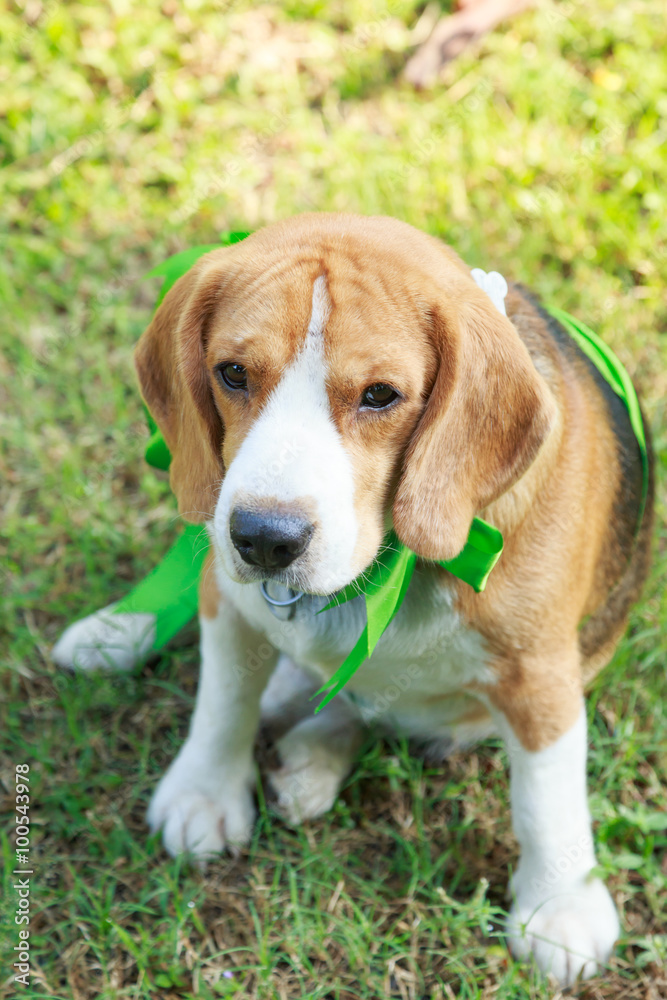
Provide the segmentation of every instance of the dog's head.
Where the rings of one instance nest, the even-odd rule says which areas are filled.
[[[473,517],[517,481],[535,457],[553,422],[553,402],[516,331],[471,279],[468,269],[444,244],[392,219],[309,213],[265,228],[238,244],[206,254],[168,293],[136,349],[136,363],[143,393],[172,453],[171,482],[183,516],[192,521],[212,520],[213,542],[231,577],[244,583],[270,578],[310,593],[330,593],[354,579],[372,560],[392,524],[402,542],[427,559],[450,559],[462,549]]]

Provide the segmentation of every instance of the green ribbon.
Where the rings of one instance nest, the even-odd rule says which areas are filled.
[[[642,490],[637,527],[638,531],[642,521],[649,491],[649,462],[642,415],[637,393],[628,373],[617,356],[590,328],[567,313],[555,307],[547,307],[547,311],[563,326],[611,387],[624,402],[627,408],[631,425],[639,446],[642,468]]]
[[[326,695],[314,711],[320,712],[344,686],[375,649],[376,645],[401,606],[415,570],[417,555],[399,541],[392,531],[387,537],[370,568],[333,597],[320,613],[363,595],[366,607],[366,624],[355,646],[335,673],[313,696]],[[160,565],[117,606],[117,611],[153,611],[157,618],[157,633],[154,648],[159,649],[195,614],[197,607],[197,583],[207,548],[205,532],[198,526],[189,525]],[[561,310],[549,307],[550,314],[560,322],[626,404],[642,458],[643,482],[639,524],[643,515],[648,493],[648,457],[639,402],[630,378],[619,360],[591,329]],[[498,529],[475,516],[464,548],[455,558],[436,563],[479,593],[484,590],[489,576],[503,551],[503,537]],[[204,254],[221,246],[239,242],[248,236],[248,232],[233,232],[221,235],[221,244],[199,246],[175,255],[152,270],[148,276],[163,276],[163,281],[157,305],[180,277]],[[146,461],[166,471],[170,461],[169,451],[152,417],[147,413],[151,435],[146,451]]]
[[[232,231],[220,234],[220,244],[202,245],[191,248],[171,256],[167,260],[153,268],[146,276],[147,278],[162,276],[164,280],[162,284],[155,308],[159,306],[165,296],[178,279],[184,275],[194,264],[203,255],[219,248],[237,243],[249,236],[251,232]]]
[[[152,649],[159,650],[178,633],[198,611],[198,585],[203,565],[209,546],[208,533],[201,525],[186,525],[185,529],[159,564],[115,606],[114,613],[153,613],[156,620],[156,634]],[[146,277],[162,276],[163,281],[157,301],[156,308],[176,281],[191,268],[202,255],[221,246],[230,245],[244,239],[249,232],[230,232],[221,235],[221,244],[198,246],[174,255],[152,270]],[[145,450],[145,459],[151,465],[165,472],[169,468],[171,456],[165,441],[150,412],[144,407],[151,436]]]
[[[149,429],[150,437],[145,449],[144,457],[147,463],[156,468],[162,471],[168,471],[171,460],[171,455],[166,443],[161,433],[148,409],[144,404],[144,409]]]
[[[415,570],[417,555],[400,541],[392,530],[369,570],[341,591],[318,613],[328,610],[363,594],[366,607],[366,626],[351,652],[333,675],[312,697],[326,695],[316,709],[315,714],[322,710],[351,678],[364,661],[371,656],[377,643],[400,608]],[[499,530],[476,516],[472,523],[467,541],[462,551],[451,560],[436,562],[443,568],[471,586],[477,592],[483,591],[490,573],[500,557],[503,547],[503,538]]]
[[[184,627],[197,614],[198,602],[198,586],[203,564],[209,548],[209,540],[206,528],[201,525],[188,524],[162,560],[152,571],[117,604],[112,613],[147,613],[156,615],[156,633],[152,648],[155,652],[160,649]]]

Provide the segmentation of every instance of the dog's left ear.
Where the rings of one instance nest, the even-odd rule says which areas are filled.
[[[135,364],[144,398],[164,437],[171,454],[170,483],[178,501],[180,514],[189,522],[200,523],[212,515],[224,472],[222,457],[223,424],[215,405],[207,362],[207,335],[209,321],[214,309],[224,300],[225,266],[232,248],[222,248],[205,255],[170,289],[138,343],[135,352]]]
[[[400,540],[422,557],[435,560],[450,560],[463,549],[473,518],[508,489],[521,477],[535,458],[555,419],[555,402],[512,323],[498,311],[483,292],[464,278],[465,287],[445,302],[442,296],[430,311],[431,332],[439,355],[439,367],[430,397],[407,450],[393,510],[394,527]]]

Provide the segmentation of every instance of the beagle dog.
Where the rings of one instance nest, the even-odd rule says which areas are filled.
[[[255,816],[253,747],[262,715],[275,734],[281,765],[270,778],[287,818],[295,822],[328,810],[352,764],[367,722],[448,749],[499,733],[509,753],[512,818],[521,856],[512,881],[508,937],[515,956],[531,956],[563,985],[594,974],[609,958],[620,929],[616,909],[606,886],[592,874],[595,858],[587,799],[585,686],[610,659],[648,569],[652,493],[637,535],[642,486],[640,454],[626,408],[561,326],[521,287],[510,284],[504,316],[451,248],[393,218],[313,213],[272,224],[240,243],[205,254],[170,290],[137,346],[136,361],[142,392],[172,454],[170,479],[184,519],[205,524],[212,545],[200,590],[201,678],[188,738],[156,790],[147,815],[170,852],[205,856],[248,841]],[[336,671],[364,627],[363,598],[319,614],[329,598],[368,569],[390,528],[420,559],[403,604],[373,653],[337,698],[316,716],[308,697]],[[437,564],[460,553],[476,514],[501,530],[506,547],[483,593],[477,593]],[[301,593],[289,607],[276,598]]]

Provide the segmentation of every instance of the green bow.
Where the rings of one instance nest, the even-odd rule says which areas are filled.
[[[618,358],[599,336],[585,324],[564,311],[555,307],[547,307],[547,311],[564,327],[582,351],[596,367],[602,376],[626,405],[631,426],[637,440],[642,468],[642,491],[637,521],[636,538],[642,521],[649,490],[649,460],[642,415],[638,397],[630,376]]]
[[[402,604],[415,569],[417,555],[400,541],[392,530],[371,567],[371,568],[337,594],[321,611],[326,611],[363,594],[365,598],[367,623],[357,643],[333,676],[312,696],[327,694],[315,710],[316,715],[339,692],[365,660],[371,656],[376,645]],[[479,518],[474,518],[467,541],[462,551],[454,559],[436,563],[471,586],[477,592],[483,591],[489,575],[502,553],[503,541],[501,531]]]
[[[156,308],[158,307],[167,293],[180,277],[184,275],[194,264],[203,255],[214,250],[240,242],[249,236],[251,232],[243,231],[233,231],[220,234],[220,242],[216,244],[197,246],[173,255],[150,271],[146,276],[147,278],[160,276],[164,278],[156,304]]]

